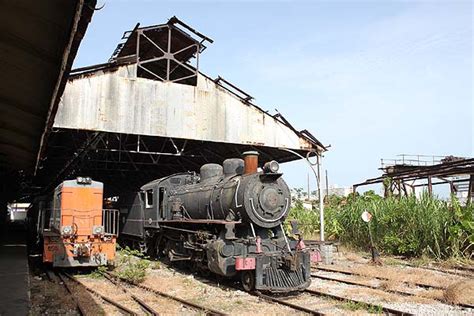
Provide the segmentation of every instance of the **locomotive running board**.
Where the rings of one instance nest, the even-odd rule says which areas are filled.
[[[184,219],[180,220],[161,220],[157,222],[161,224],[177,223],[181,224],[185,223],[194,224],[219,224],[224,225],[229,224],[233,224],[237,225],[243,223],[240,221],[231,221],[219,220],[215,220],[201,219],[203,220],[197,219]]]

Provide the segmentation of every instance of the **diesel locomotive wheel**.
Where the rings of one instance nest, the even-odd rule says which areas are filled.
[[[245,271],[241,273],[241,282],[243,287],[245,291],[250,292],[254,290],[255,288],[255,275],[253,271]]]

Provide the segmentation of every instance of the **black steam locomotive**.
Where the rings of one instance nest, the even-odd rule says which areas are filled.
[[[126,197],[120,196],[122,221],[121,237],[124,243],[159,256],[165,256],[172,262],[183,262],[194,269],[227,277],[240,277],[245,290],[250,291],[255,289],[273,292],[285,292],[303,290],[310,285],[310,256],[301,238],[296,239],[285,236],[283,224],[290,207],[290,193],[287,185],[278,172],[278,162],[272,161],[265,164],[262,171],[258,172],[258,152],[246,152],[243,159],[234,158],[225,160],[223,166],[216,164],[207,164],[202,166],[199,175],[192,173],[180,173],[150,182],[142,187],[139,193]]]

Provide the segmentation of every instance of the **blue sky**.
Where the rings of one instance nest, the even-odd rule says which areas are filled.
[[[471,1],[253,1],[152,1],[98,0],[99,6],[105,2],[105,8],[96,12],[79,50],[74,67],[80,67],[107,61],[124,31],[131,29],[138,21],[143,25],[162,23],[174,15],[215,40],[201,56],[199,69],[213,77],[220,75],[237,85],[256,98],[256,103],[272,113],[275,107],[290,120],[296,128],[309,130],[324,143],[332,146],[325,156],[323,168],[328,170],[330,184],[348,186],[379,174],[380,158],[392,158],[399,153],[416,154],[474,156],[474,125],[472,44],[473,38],[473,9]],[[305,187],[308,168],[300,161],[287,164],[282,168],[291,187]]]

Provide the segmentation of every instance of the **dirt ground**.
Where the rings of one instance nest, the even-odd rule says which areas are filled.
[[[367,254],[342,250],[335,254],[333,265],[314,266],[313,274],[367,285],[377,288],[372,288],[313,278],[310,288],[324,292],[373,304],[376,308],[348,301],[344,302],[305,293],[284,298],[286,302],[299,305],[331,315],[362,315],[381,312],[381,306],[421,315],[474,315],[474,309],[454,304],[467,304],[474,305],[474,273],[465,270],[456,275],[451,268],[445,268],[450,272],[444,272],[415,267],[407,266],[407,262],[392,258],[382,258],[383,266],[371,265]],[[212,278],[206,278],[162,264],[152,263],[146,272],[143,285],[189,301],[233,315],[277,315],[304,314],[288,307],[266,301],[232,287],[233,283]],[[81,273],[76,275],[82,286],[68,281],[80,301],[87,305],[87,315],[120,315],[119,310],[86,290],[86,287],[92,288],[101,294],[113,299],[139,314],[145,314],[139,305],[131,299],[130,293],[142,299],[161,315],[196,315],[202,313],[177,302],[142,289],[127,287],[129,293],[125,293],[108,280],[93,273]],[[47,276],[39,274],[31,277],[31,298],[32,302],[31,315],[77,315],[76,305],[61,283],[48,280]],[[359,274],[353,275],[317,270],[320,266]],[[403,296],[400,292],[409,293]],[[120,266],[114,272],[120,271]]]
[[[463,314],[474,315],[474,309],[465,306],[474,306],[474,273],[467,269],[456,269],[455,265],[446,263],[442,264],[432,262],[424,266],[414,266],[413,262],[392,257],[381,258],[382,265],[372,264],[368,254],[354,252],[346,250],[341,250],[335,255],[333,265],[316,265],[314,274],[335,279],[359,283],[368,285],[376,289],[317,279],[313,280],[312,286],[325,289],[334,294],[375,303],[388,307],[413,313],[418,315],[423,314],[429,315],[436,314]],[[318,267],[355,273],[350,275],[341,273],[318,270]]]

